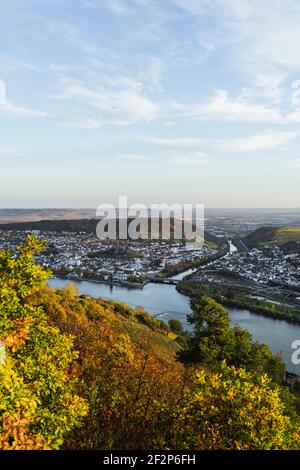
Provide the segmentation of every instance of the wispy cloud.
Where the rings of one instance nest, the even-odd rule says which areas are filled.
[[[287,144],[296,138],[300,133],[292,131],[286,132],[273,132],[269,131],[264,133],[258,134],[248,137],[242,137],[216,143],[216,148],[223,151],[232,152],[239,152],[252,151],[263,150],[280,149],[285,148]]]
[[[194,106],[189,110],[187,112],[190,117],[201,119],[228,121],[260,122],[278,123],[283,122],[283,118],[279,110],[279,109],[261,104],[251,104],[245,97],[240,96],[235,99],[230,99],[226,90],[217,90],[212,98],[207,103]]]
[[[119,0],[105,0],[105,2],[108,8],[113,12],[117,14],[123,14],[128,12],[128,10],[126,6],[125,7],[125,3]]]
[[[225,70],[230,70],[232,75],[236,78],[244,81],[247,85],[243,86],[240,94],[241,98],[237,104],[244,109],[233,107],[226,97],[226,103],[222,103],[219,96],[217,101],[225,108],[227,119],[231,119],[235,115],[241,113],[244,122],[246,109],[244,105],[245,98],[249,102],[257,97],[261,108],[262,103],[277,104],[282,103],[284,108],[287,104],[287,98],[284,102],[288,78],[299,74],[300,66],[300,58],[298,50],[300,39],[299,23],[300,19],[300,3],[293,0],[179,0],[171,0],[173,5],[194,18],[200,28],[205,18],[209,18],[210,29],[206,31],[207,41],[212,43],[216,55],[224,53]],[[255,109],[251,106],[249,110],[249,121],[254,122],[257,116],[258,122],[264,121],[275,122],[279,119],[278,110]]]
[[[60,40],[69,46],[78,48],[82,53],[93,56],[98,56],[101,52],[102,48],[95,43],[95,41],[86,36],[77,26],[69,22],[64,20],[54,21],[46,17],[37,17],[35,21],[40,21],[44,26],[48,34],[56,39],[57,39],[57,36],[62,39]]]
[[[75,119],[71,119],[59,122],[62,127],[66,127],[78,129],[98,129],[103,126],[103,120],[92,117],[89,117],[83,116],[82,117],[78,117]]]
[[[147,137],[143,139],[147,142],[159,145],[168,147],[183,148],[193,148],[201,146],[207,146],[209,142],[207,139],[189,138],[163,138]]]
[[[283,94],[283,83],[286,79],[288,77],[287,73],[282,72],[275,69],[271,69],[269,73],[260,73],[255,76],[255,80],[247,87],[244,87],[241,92],[241,98],[248,100],[260,100],[260,102],[267,103],[270,105],[277,105],[282,102]]]
[[[193,15],[200,16],[207,12],[208,10],[213,11],[216,13],[235,18],[237,20],[243,20],[248,19],[251,15],[253,11],[253,0],[249,1],[250,0],[172,0],[174,4],[181,8],[188,13]]]
[[[209,158],[207,154],[203,152],[192,152],[194,153],[187,154],[173,155],[171,159],[170,160],[171,163],[178,165],[204,165],[208,164],[209,160]]]
[[[41,117],[43,118],[48,116],[47,112],[38,111],[28,108],[21,107],[16,105],[9,101],[4,102],[6,103],[0,104],[0,114],[17,116],[24,117],[32,117],[34,118]]]
[[[122,154],[122,153],[117,155],[120,159],[128,161],[141,161],[145,159],[145,156],[140,154],[130,154],[126,153]]]
[[[86,5],[96,7],[98,6],[103,7],[107,9],[116,14],[121,15],[128,12],[128,9],[124,1],[118,0],[81,0],[85,6]]]
[[[300,10],[299,3],[292,0],[267,0],[263,2],[259,0],[171,0],[173,4],[187,13],[196,17],[211,16],[214,20],[213,24],[224,34],[226,42],[231,46],[231,53],[236,54],[239,50],[239,56],[242,61],[241,67],[247,62],[258,63],[267,66],[276,64],[280,66],[299,64],[300,60],[297,48],[300,36],[299,27]],[[218,36],[212,27],[212,35]]]
[[[300,105],[291,103],[291,107],[287,112],[283,112],[278,105],[280,100],[280,92],[277,88],[275,79],[273,88],[265,90],[263,84],[268,82],[269,78],[261,77],[262,86],[255,89],[243,89],[236,98],[230,98],[227,90],[217,90],[212,97],[205,102],[197,104],[193,104],[171,100],[165,97],[159,98],[150,96],[143,82],[130,77],[104,74],[100,73],[93,77],[92,83],[86,84],[79,80],[65,75],[60,82],[61,89],[59,93],[52,96],[52,98],[76,103],[81,106],[81,116],[67,121],[75,127],[90,128],[97,128],[105,124],[126,125],[142,122],[148,122],[160,120],[164,121],[164,125],[174,125],[177,119],[225,122],[241,122],[279,124],[291,124],[300,122]],[[266,104],[262,98],[268,98],[273,102]],[[155,86],[162,91],[158,80]]]
[[[17,149],[15,148],[4,147],[0,147],[0,158],[3,157],[21,157],[25,156],[25,154]]]
[[[134,88],[131,83],[119,80],[118,87],[112,78],[111,86],[100,85],[93,88],[93,89],[83,85],[78,81],[69,79],[71,80],[64,80],[63,89],[59,96],[60,99],[73,101],[81,106],[83,112],[81,118],[69,121],[69,125],[73,125],[74,127],[95,128],[105,124],[126,125],[142,121],[148,122],[154,120],[157,116],[160,110],[159,105],[142,94],[139,90]],[[94,115],[86,117],[83,113],[93,114]]]
[[[157,145],[170,148],[197,149],[208,148],[214,150],[225,152],[239,152],[265,150],[278,149],[284,148],[288,143],[295,139],[299,134],[299,132],[291,131],[282,132],[266,131],[266,132],[249,136],[223,140],[219,139],[212,140],[208,139],[190,138],[181,138],[167,139],[162,138],[146,137],[144,141]]]

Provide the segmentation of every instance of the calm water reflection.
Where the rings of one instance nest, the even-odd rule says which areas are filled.
[[[173,285],[153,284],[149,283],[142,289],[130,288],[119,286],[113,286],[86,281],[76,281],[80,294],[89,294],[95,297],[101,296],[103,298],[116,300],[124,302],[134,307],[140,306],[151,313],[166,321],[171,318],[175,318],[181,321],[186,328],[191,329],[185,318],[190,311],[189,299],[185,296],[177,292]],[[230,308],[228,310],[230,314],[232,324],[239,324],[248,330],[253,334],[254,338],[269,345],[274,352],[283,352],[288,370],[300,375],[300,366],[293,365],[291,362],[291,355],[293,351],[290,344],[295,340],[300,338],[300,326],[290,324],[286,322],[264,317],[251,313],[247,310]],[[64,286],[68,281],[60,279],[52,279],[48,282],[51,287],[58,288]]]

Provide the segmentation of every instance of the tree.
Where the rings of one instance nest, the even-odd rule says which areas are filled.
[[[86,402],[76,394],[76,377],[71,371],[72,364],[78,355],[73,349],[73,338],[61,334],[57,328],[49,326],[47,317],[43,308],[31,305],[28,301],[29,296],[44,285],[49,273],[35,263],[34,254],[43,250],[43,243],[30,236],[25,244],[19,247],[16,255],[11,251],[0,251],[0,339],[5,347],[5,360],[0,366],[0,449],[22,449],[35,448],[58,449],[71,429],[79,425],[88,410]]]
[[[224,361],[219,373],[211,373],[203,370],[195,374],[194,386],[185,390],[180,401],[171,407],[167,405],[158,405],[160,413],[159,436],[156,440],[156,447],[162,449],[220,450],[275,449],[300,449],[300,430],[297,417],[294,413],[289,416],[279,387],[272,384],[271,379],[264,375],[253,374],[234,367],[228,367]]]
[[[274,355],[268,346],[258,342],[254,342],[251,334],[246,330],[237,325],[232,328],[230,326],[230,318],[228,312],[219,304],[215,300],[204,296],[199,300],[192,303],[193,312],[188,316],[189,323],[193,325],[194,329],[187,348],[179,353],[179,358],[185,362],[198,362],[216,367],[222,360],[226,360],[229,365],[233,365],[237,367],[242,366],[249,370],[268,373],[272,378],[280,382],[282,379],[284,371],[284,364],[280,355]]]
[[[234,337],[234,347],[230,355],[227,359],[231,365],[242,366],[250,370],[260,372],[265,372],[274,379],[281,382],[283,377],[285,367],[281,356],[273,354],[268,346],[257,341],[253,341],[252,335],[246,330],[237,325],[232,330]]]
[[[192,302],[192,313],[187,317],[188,321],[194,328],[189,348],[178,355],[185,361],[192,362],[213,363],[221,360],[227,357],[233,346],[233,336],[230,327],[230,320],[228,312],[219,304],[211,298],[204,296],[200,299]]]
[[[172,332],[178,335],[182,335],[184,332],[183,326],[181,322],[179,320],[175,319],[170,319],[168,322],[169,328]]]

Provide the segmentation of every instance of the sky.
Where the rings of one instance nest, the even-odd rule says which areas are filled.
[[[95,208],[102,203],[117,203],[119,195],[127,195],[130,203],[198,203],[210,207],[300,207],[300,53],[300,2],[296,0],[7,0],[1,4],[0,53],[0,208],[83,207]]]

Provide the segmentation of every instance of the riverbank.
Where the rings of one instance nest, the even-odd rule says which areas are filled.
[[[158,277],[164,278],[165,277],[174,277],[180,274],[190,271],[194,271],[209,263],[221,258],[229,252],[230,248],[230,243],[228,246],[224,247],[212,255],[209,255],[201,257],[197,257],[190,261],[184,261],[180,263],[173,265],[169,265],[160,273]]]
[[[75,282],[85,281],[86,282],[92,282],[96,284],[103,284],[111,286],[123,286],[128,288],[141,289],[145,286],[151,281],[148,279],[142,283],[137,283],[113,281],[109,281],[95,278],[77,277],[69,276],[66,278],[59,277],[54,275],[53,279],[61,279],[66,281]]]
[[[191,299],[194,299],[200,296],[207,295],[209,296],[226,307],[241,309],[246,309],[253,313],[277,320],[282,320],[295,325],[300,325],[300,312],[295,309],[289,308],[285,305],[270,301],[254,299],[246,296],[238,296],[234,298],[235,294],[232,290],[230,293],[230,299],[226,294],[226,290],[219,287],[215,289],[210,287],[196,284],[188,280],[177,283],[176,290],[182,294],[187,296]]]
[[[190,302],[190,298],[176,290],[174,285],[153,283],[149,282],[144,288],[127,287],[123,285],[115,285],[105,284],[100,282],[96,283],[90,281],[76,280],[74,282],[80,295],[86,294],[96,298],[101,297],[108,300],[113,300],[125,303],[135,308],[143,308],[156,317],[166,322],[171,319],[176,319],[180,321],[186,330],[191,331],[191,326],[187,321],[187,315],[191,314]],[[291,347],[293,341],[300,339],[300,327],[296,324],[251,312],[247,309],[236,308],[227,306],[231,321],[232,326],[237,324],[246,329],[252,334],[254,339],[269,345],[274,353],[283,353],[284,355],[287,370],[299,375],[300,370],[299,366],[292,363],[291,358],[294,351]],[[70,280],[56,278],[48,281],[48,286],[55,289],[64,287]]]

